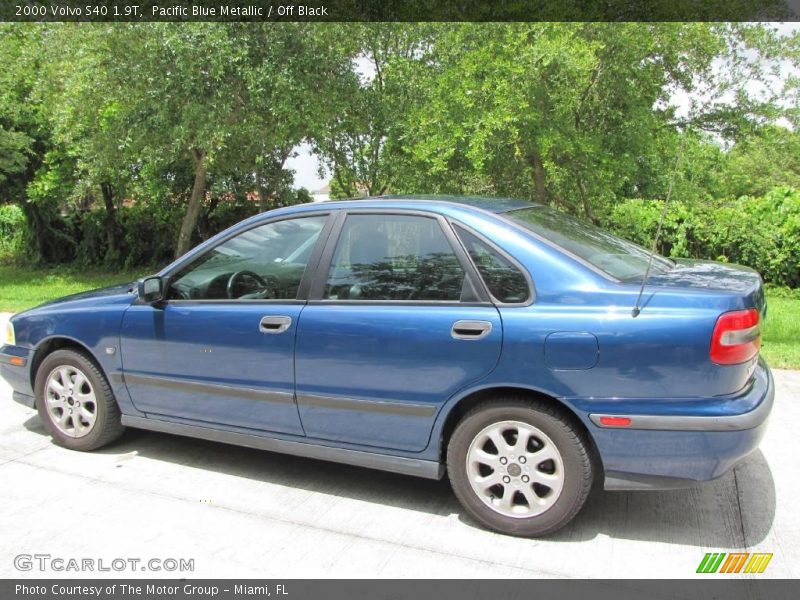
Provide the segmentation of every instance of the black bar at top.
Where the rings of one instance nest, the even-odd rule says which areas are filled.
[[[619,21],[660,22],[694,21],[701,22],[728,21],[800,21],[800,0],[461,0],[193,0],[152,1],[138,0],[4,0],[0,5],[0,21],[56,22],[60,21],[149,22],[199,21],[203,22],[226,21],[264,22],[275,21],[364,22],[394,21],[398,22],[445,21],[478,22],[545,22]]]

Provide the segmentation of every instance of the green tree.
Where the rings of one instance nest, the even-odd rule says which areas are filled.
[[[222,180],[228,174],[245,170],[253,173],[261,196],[265,200],[280,191],[284,163],[292,146],[306,135],[311,123],[328,60],[317,60],[321,49],[313,30],[302,24],[263,25],[182,23],[115,27],[112,46],[115,60],[108,67],[115,89],[124,90],[124,101],[120,101],[120,113],[127,128],[131,148],[145,161],[188,157],[192,163],[194,176],[176,247],[176,256],[189,249],[207,189],[209,172]]]
[[[465,166],[479,175],[477,184],[489,182],[495,194],[520,196],[556,204],[595,219],[594,213],[625,193],[634,193],[645,179],[651,186],[657,179],[646,175],[672,166],[680,138],[675,127],[711,133],[729,139],[746,131],[749,124],[779,116],[782,112],[775,97],[755,101],[745,93],[748,85],[771,80],[766,64],[791,57],[790,47],[766,27],[746,25],[609,23],[556,24],[446,25],[420,63],[427,65],[423,100],[409,121],[408,147],[429,173],[446,173]],[[680,114],[668,101],[677,90],[697,99],[686,114]]]
[[[775,187],[784,186],[800,189],[800,133],[778,126],[767,126],[735,144],[727,154],[719,177],[721,181],[720,195],[724,197],[762,196]]]
[[[416,101],[414,87],[417,59],[424,47],[432,42],[433,29],[430,25],[382,23],[378,24],[342,26],[336,48],[349,57],[349,69],[334,82],[325,112],[326,118],[314,137],[314,149],[332,175],[335,197],[354,197],[364,191],[370,195],[380,195],[395,187],[402,178],[407,159],[402,143],[411,104]]]
[[[59,205],[53,198],[29,197],[28,189],[43,169],[48,156],[52,159],[53,142],[46,109],[36,96],[36,92],[43,62],[43,50],[48,43],[51,27],[37,24],[0,23],[0,83],[0,202],[15,202],[23,209],[30,234],[29,242],[36,260],[56,260],[65,255],[65,248],[69,249],[73,243],[55,225],[59,219]]]

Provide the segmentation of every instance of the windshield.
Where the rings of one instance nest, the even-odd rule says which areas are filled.
[[[631,242],[615,236],[583,221],[556,210],[545,207],[537,206],[510,211],[504,214],[509,219],[593,265],[599,269],[620,280],[633,279],[644,275],[650,255],[649,251]],[[657,254],[653,258],[651,273],[658,273],[670,270],[674,264],[669,260]]]

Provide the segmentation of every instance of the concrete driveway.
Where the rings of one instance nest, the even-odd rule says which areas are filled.
[[[53,444],[34,411],[12,402],[9,386],[0,380],[0,490],[0,577],[143,576],[297,578],[332,577],[472,578],[479,577],[582,577],[631,578],[692,577],[705,552],[769,552],[775,555],[762,577],[800,577],[800,448],[795,426],[800,420],[800,371],[774,371],[778,397],[763,446],[722,479],[693,489],[662,492],[595,492],[575,522],[548,539],[526,540],[489,533],[463,514],[446,481],[437,482],[161,434],[129,430],[119,442],[94,454],[71,452]],[[193,572],[18,572],[13,563],[18,554],[48,554],[52,557],[103,560],[107,566],[114,559],[195,559]]]

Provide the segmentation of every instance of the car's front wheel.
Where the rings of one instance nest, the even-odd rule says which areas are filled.
[[[97,449],[117,439],[124,430],[121,421],[121,415],[106,377],[89,357],[77,351],[63,349],[55,351],[46,357],[38,368],[35,383],[36,404],[40,417],[57,443],[71,449],[85,451]]]
[[[589,447],[582,432],[562,414],[546,403],[510,399],[493,401],[480,405],[465,415],[455,429],[448,445],[447,466],[452,488],[461,503],[471,515],[484,525],[499,532],[522,536],[539,536],[551,533],[564,526],[581,510],[592,487],[593,471]]]

